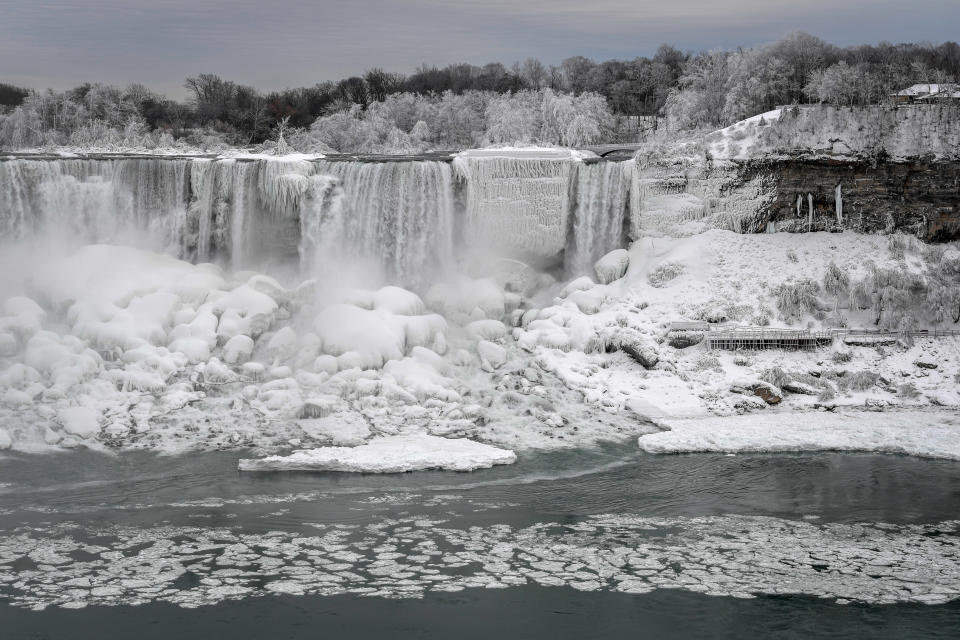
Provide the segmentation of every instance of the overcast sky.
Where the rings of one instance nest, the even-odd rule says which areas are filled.
[[[600,60],[653,54],[660,43],[669,42],[685,50],[704,50],[767,43],[792,31],[805,30],[838,45],[880,42],[941,42],[960,38],[960,0],[330,0],[0,0],[0,80],[35,88],[65,88],[85,81],[124,84],[137,81],[175,97],[183,97],[183,78],[207,71],[266,90],[303,85],[354,75],[376,65],[391,71],[410,72],[422,63],[442,65],[454,62],[512,62],[534,56],[551,65],[575,54]]]

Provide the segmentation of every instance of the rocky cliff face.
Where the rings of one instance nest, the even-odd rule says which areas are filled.
[[[960,238],[960,163],[916,161],[900,162],[876,162],[822,159],[780,159],[772,161],[749,161],[738,164],[739,184],[747,185],[762,180],[769,190],[768,198],[759,203],[751,229],[755,231],[765,230],[769,222],[779,231],[820,231],[846,228],[864,232],[892,232],[897,230],[913,234],[927,241],[944,241]],[[838,187],[841,204],[839,216],[837,203]]]
[[[863,158],[781,157],[714,161],[657,162],[638,168],[632,235],[652,232],[683,236],[710,228],[722,228],[744,233],[772,231],[799,232],[849,229],[870,233],[902,231],[931,242],[960,239],[960,162],[947,160],[871,161]],[[837,199],[838,193],[842,204],[838,213]]]

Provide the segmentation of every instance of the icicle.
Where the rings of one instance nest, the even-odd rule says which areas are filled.
[[[467,181],[467,199],[466,234],[469,243],[510,250],[538,257],[551,257],[560,253],[566,246],[569,210],[570,180],[573,162],[570,156],[552,155],[545,158],[518,152],[516,156],[502,155],[469,155],[457,157],[454,162],[457,171]]]
[[[812,231],[812,226],[814,210],[813,207],[813,199],[812,194],[808,193],[808,232]]]
[[[842,185],[838,184],[835,191],[836,213],[838,223],[841,224],[843,223],[843,210],[842,189]]]
[[[798,193],[796,204],[796,217],[799,218],[802,216],[802,195]]]

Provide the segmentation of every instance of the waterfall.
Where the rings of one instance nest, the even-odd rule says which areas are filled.
[[[189,197],[189,160],[151,158],[98,160],[87,159],[37,160],[0,160],[0,238],[15,239],[46,233],[84,242],[133,242],[175,251],[182,233]]]
[[[567,272],[572,275],[583,274],[592,274],[592,264],[610,250],[623,246],[624,240],[624,225],[630,202],[633,173],[633,161],[620,162],[602,162],[591,164],[579,164],[577,171],[577,199],[573,217],[573,229],[565,257]]]
[[[339,182],[344,193],[338,215],[342,220],[331,227],[344,236],[338,242],[357,256],[377,260],[385,274],[400,283],[415,285],[425,283],[430,275],[450,267],[453,261],[453,185],[451,168],[447,163],[431,161],[391,162],[352,162],[318,161],[316,174],[334,176]],[[314,182],[314,188],[322,188],[321,183]]]
[[[311,178],[303,202],[300,207],[300,240],[299,249],[301,273],[307,275],[318,274],[328,270],[335,270],[340,260],[348,257],[345,253],[346,248],[341,244],[346,237],[346,226],[343,213],[345,196],[339,180],[331,176],[317,175]]]
[[[574,164],[569,151],[557,150],[466,151],[454,160],[456,169],[467,185],[467,201],[465,227],[465,241],[472,246],[479,246],[526,259],[551,258],[561,253],[566,247],[570,204],[570,179]]]

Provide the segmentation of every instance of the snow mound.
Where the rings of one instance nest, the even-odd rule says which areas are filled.
[[[960,419],[955,414],[915,411],[900,411],[891,413],[869,412],[829,413],[819,412],[760,414],[690,419],[666,419],[659,421],[668,431],[640,436],[638,442],[641,449],[653,453],[708,452],[865,451],[913,455],[924,457],[960,460]]]
[[[436,469],[467,471],[516,462],[515,452],[464,439],[450,439],[423,434],[378,437],[359,447],[329,447],[296,451],[288,456],[272,456],[261,459],[240,459],[239,470],[246,471],[337,471],[380,473],[396,473],[419,470]]]
[[[602,257],[595,263],[594,268],[598,278],[598,282],[602,284],[608,284],[623,277],[629,267],[630,261],[630,257],[629,252],[625,249],[617,249],[608,253]]]

